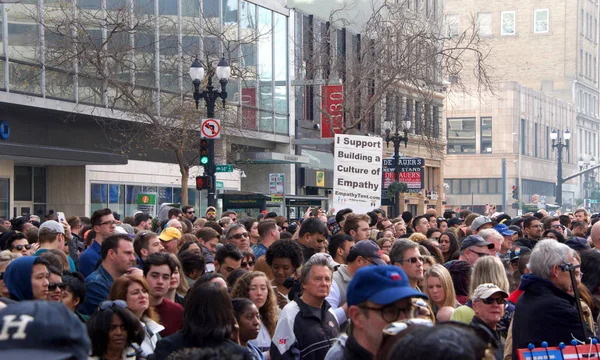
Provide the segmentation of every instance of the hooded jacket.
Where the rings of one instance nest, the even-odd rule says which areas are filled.
[[[13,260],[8,266],[4,275],[4,281],[6,286],[10,293],[12,298],[19,301],[28,300],[33,300],[32,282],[31,278],[34,262],[39,258],[35,256],[25,256]]]
[[[525,291],[518,299],[514,316],[512,332],[513,340],[512,358],[517,360],[517,349],[527,348],[529,343],[533,343],[538,348],[543,340],[551,346],[556,346],[561,342],[570,343],[573,337],[582,341],[592,335],[587,325],[585,325],[586,334],[582,333],[581,320],[575,304],[575,298],[557,287],[550,281],[531,274],[525,274],[521,278],[520,290]]]

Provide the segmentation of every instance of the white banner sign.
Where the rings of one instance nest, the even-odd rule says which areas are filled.
[[[382,156],[383,138],[353,135],[335,134],[334,145],[334,173],[333,206],[336,210],[350,208],[356,213],[364,214],[381,206]]]

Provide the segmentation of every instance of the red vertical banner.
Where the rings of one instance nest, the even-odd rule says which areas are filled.
[[[322,98],[322,109],[325,113],[321,114],[321,130],[322,138],[333,138],[334,134],[338,134],[342,133],[344,121],[343,100],[343,85],[323,85],[321,90]]]
[[[257,119],[256,88],[242,88],[241,94],[242,94],[241,102],[242,106],[242,122],[244,129],[256,130],[257,126]]]

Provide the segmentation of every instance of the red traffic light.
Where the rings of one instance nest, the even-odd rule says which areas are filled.
[[[212,185],[212,178],[209,176],[197,176],[196,179],[196,189],[199,190],[210,190]]]
[[[515,185],[513,185],[512,188],[512,190],[517,190],[517,186]]]

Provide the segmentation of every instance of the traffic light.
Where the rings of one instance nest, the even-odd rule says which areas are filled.
[[[205,166],[205,167],[209,164],[210,156],[209,147],[209,143],[207,139],[202,139],[200,143],[200,165]]]
[[[512,188],[512,198],[514,199],[518,199],[518,189],[517,185],[513,185]]]
[[[208,176],[197,176],[196,179],[196,189],[199,190],[210,190],[212,183],[212,177]]]

